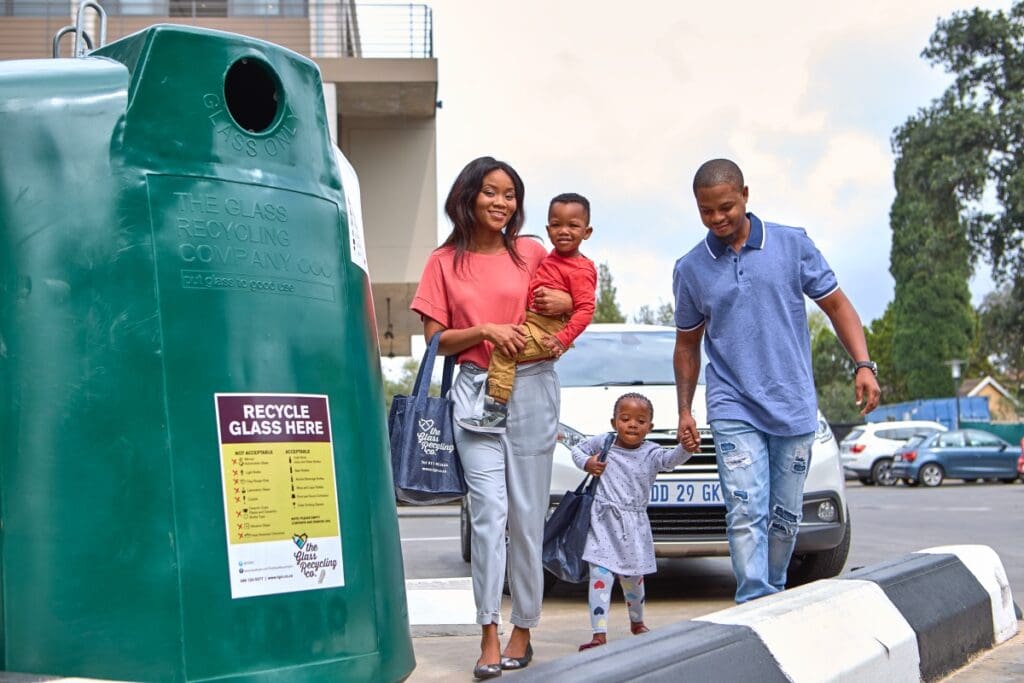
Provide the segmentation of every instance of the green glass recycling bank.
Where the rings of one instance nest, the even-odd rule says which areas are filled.
[[[136,681],[398,681],[414,668],[384,417],[378,346],[358,212],[356,178],[329,138],[321,81],[314,63],[277,46],[231,34],[174,26],[156,26],[98,49],[85,58],[6,62],[0,66],[0,472],[2,607],[0,654],[4,671]]]

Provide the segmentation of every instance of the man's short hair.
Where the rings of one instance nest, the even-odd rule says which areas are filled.
[[[745,185],[742,171],[735,162],[727,159],[713,159],[702,164],[696,172],[693,182],[693,189],[695,193],[698,189],[708,188],[727,183],[740,191]]]
[[[582,206],[584,210],[587,224],[589,225],[591,209],[589,200],[581,194],[571,192],[559,194],[552,199],[549,204],[548,215],[550,216],[552,207],[557,203],[570,204],[574,203]]]

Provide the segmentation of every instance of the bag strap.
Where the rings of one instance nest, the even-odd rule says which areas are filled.
[[[599,482],[599,478],[593,476],[588,473],[575,492],[581,493],[585,487],[590,495],[594,493]],[[598,455],[598,462],[605,462],[608,454],[616,436],[616,432],[609,432],[606,436],[599,454]]]
[[[433,372],[433,368],[440,341],[441,332],[437,332],[431,339],[426,349],[415,380],[411,394],[414,404],[425,404],[429,390],[430,382]]]
[[[440,392],[440,397],[447,397],[452,385],[454,369],[456,362],[456,355],[454,354],[445,357],[442,374],[442,378]]]

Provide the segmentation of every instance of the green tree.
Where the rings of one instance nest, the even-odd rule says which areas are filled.
[[[674,325],[674,305],[670,302],[660,302],[656,310],[647,304],[642,305],[633,316],[633,321],[640,324],[661,325],[671,326]]]
[[[948,395],[952,390],[946,360],[970,357],[972,349],[982,347],[966,287],[973,263],[980,258],[988,261],[998,282],[1020,282],[1024,274],[1024,241],[1020,237],[1024,219],[1024,35],[1024,2],[1016,2],[1008,12],[972,9],[939,21],[922,56],[953,76],[953,82],[941,96],[914,115],[894,133],[896,198],[891,211],[893,242],[890,270],[897,284],[893,306],[893,358],[895,374],[904,380],[908,398]]]
[[[808,325],[810,330],[812,365],[817,393],[818,405],[824,415],[832,422],[859,422],[863,420],[855,403],[855,391],[852,379],[853,364],[846,351],[836,336],[827,317],[820,311],[812,311],[808,317]]]
[[[386,410],[390,411],[392,401],[395,395],[410,395],[414,385],[420,362],[414,358],[410,358],[403,363],[399,377],[393,381],[384,376],[384,390],[386,401]],[[431,395],[439,395],[440,387],[438,383],[432,382],[428,390]],[[442,362],[443,358],[438,358],[438,365]]]
[[[887,306],[882,317],[872,321],[866,332],[866,340],[871,358],[877,363],[879,372],[878,379],[884,403],[898,403],[908,400],[909,396],[903,376],[899,373],[894,358],[893,342],[895,331],[895,317],[894,306],[891,301]]]
[[[908,399],[947,396],[952,392],[947,360],[966,357],[972,337],[972,313],[968,284],[971,268],[965,227],[958,216],[954,174],[939,175],[935,168],[949,161],[931,139],[932,131],[912,119],[900,129],[896,138],[897,160],[895,177],[897,192],[890,215],[893,236],[889,267],[895,281],[893,308],[895,322],[892,353],[895,373],[905,381]]]
[[[598,265],[598,286],[593,323],[618,323],[625,322],[626,318],[622,313],[616,298],[617,292],[609,266],[606,262]]]
[[[979,309],[979,333],[978,356],[986,360],[991,359],[992,368],[1004,380],[1003,385],[1016,391],[1019,397],[1024,395],[1024,281],[1018,281],[1015,285],[1002,287],[986,295]]]
[[[1020,239],[1024,218],[1024,117],[1024,2],[1015,2],[1008,12],[975,9],[956,13],[939,23],[922,55],[934,66],[941,67],[955,78],[944,94],[915,117],[935,132],[929,144],[936,149],[934,157],[941,162],[932,171],[934,189],[945,185],[956,202],[955,211],[968,229],[967,235],[975,252],[990,261],[998,281],[1019,281],[1024,274],[1024,240]],[[980,201],[985,191],[996,201]]]

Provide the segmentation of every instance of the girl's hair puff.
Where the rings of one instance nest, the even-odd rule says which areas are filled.
[[[620,403],[625,400],[635,400],[645,405],[649,411],[652,419],[653,419],[653,405],[649,398],[642,394],[635,392],[630,392],[622,395],[616,400],[613,409],[613,417],[617,413]]]

